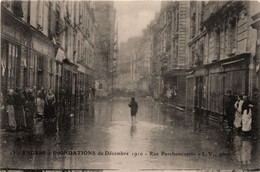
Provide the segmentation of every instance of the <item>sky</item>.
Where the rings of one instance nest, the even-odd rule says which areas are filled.
[[[114,3],[114,7],[115,7],[117,11],[118,29],[118,35],[119,45],[121,42],[125,42],[131,37],[141,36],[142,34],[142,30],[145,29],[148,24],[154,19],[155,15],[155,13],[159,11],[160,9],[160,1],[115,1]]]

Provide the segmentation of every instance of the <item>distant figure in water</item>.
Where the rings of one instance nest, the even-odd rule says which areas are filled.
[[[136,114],[138,109],[138,105],[137,102],[136,102],[134,97],[132,97],[131,100],[130,104],[128,104],[131,109],[131,114],[132,122],[134,122],[135,121],[136,123]]]

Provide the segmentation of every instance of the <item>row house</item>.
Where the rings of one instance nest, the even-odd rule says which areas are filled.
[[[96,58],[94,63],[95,69],[95,86],[99,95],[99,92],[106,96],[107,94],[111,94],[112,90],[113,78],[115,72],[114,65],[114,61],[116,61],[116,57],[115,53],[116,45],[115,41],[116,35],[116,30],[115,26],[116,18],[116,11],[114,7],[114,3],[111,1],[95,1],[95,10],[96,28],[96,32],[95,41],[97,46],[95,50],[95,54]]]
[[[139,42],[139,37],[134,37],[136,38],[131,38],[126,42],[121,43],[120,45],[120,49],[118,54],[117,65],[117,74],[118,72],[116,79],[116,88],[121,90],[132,91],[137,89],[137,49]]]
[[[94,42],[95,20],[93,3],[88,1],[83,2],[63,1],[2,1],[1,6],[1,62],[1,90],[5,95],[8,88],[23,88],[36,86],[39,90],[41,87],[54,90],[56,95],[58,96],[61,88],[64,88],[66,92],[66,104],[68,108],[68,113],[72,113],[76,110],[74,105],[77,103],[77,95],[80,89],[88,85],[93,74],[94,58]]]
[[[253,87],[256,87],[254,76],[256,75],[254,58],[256,49],[256,31],[250,26],[252,22],[252,11],[254,3],[243,1],[207,1],[198,2],[192,1],[190,3],[190,30],[188,46],[189,48],[189,54],[188,61],[189,67],[186,78],[187,88],[187,95],[186,99],[187,103],[187,109],[193,109],[197,112],[204,115],[213,120],[219,120],[225,114],[224,105],[225,93],[229,90],[236,94],[247,94],[251,96]]]
[[[146,29],[143,30],[143,34],[138,43],[136,51],[136,57],[137,77],[137,89],[139,96],[151,95],[150,94],[151,75],[150,68],[150,62],[152,54],[152,36],[150,28],[150,25],[148,25]]]
[[[167,88],[174,88],[177,92],[176,102],[181,106],[185,106],[185,99],[186,91],[185,87],[186,85],[185,72],[187,65],[186,57],[188,53],[187,46],[188,37],[186,33],[189,31],[188,22],[189,24],[189,3],[184,1],[175,2],[167,1],[163,1],[161,4],[161,8],[160,13],[155,22],[152,30],[154,35],[153,38],[153,61],[154,69],[158,69],[159,66],[161,72],[155,71],[153,78],[157,78],[156,85],[152,87],[154,87],[156,92],[156,98],[158,98],[165,95]]]
[[[150,95],[151,75],[151,68],[150,63],[151,65],[152,47],[152,39],[151,28],[149,24],[146,29],[143,30],[143,36],[134,37],[129,39],[125,42],[121,43],[117,61],[117,75],[116,82],[117,88],[123,91],[132,92],[134,91],[136,96],[145,96]]]
[[[80,92],[85,93],[89,88],[94,86],[94,64],[95,60],[94,56],[95,48],[95,32],[96,28],[94,10],[94,3],[90,1],[77,1],[75,2],[74,2],[74,26],[77,30],[76,29],[76,33],[73,34],[73,57],[74,63],[76,63],[78,67],[78,81],[77,85]],[[76,13],[75,11],[79,11],[79,13]]]
[[[161,62],[159,56],[160,58],[161,42],[161,38],[159,34],[160,32],[159,33],[160,29],[158,21],[157,23],[159,17],[159,13],[156,13],[155,18],[151,23],[152,45],[152,53],[150,62],[151,78],[151,89],[153,98],[158,99],[162,93],[161,88],[161,82],[162,84],[161,75]]]
[[[253,64],[252,68],[253,72],[253,79],[254,77],[253,84],[253,88],[258,88],[256,89],[260,90],[260,53],[260,9],[260,3],[258,2],[250,2],[252,3],[251,14],[252,23],[251,24],[252,28],[256,30],[256,40],[255,53],[253,59]],[[259,96],[255,98],[256,103],[257,102],[260,102],[260,96]],[[256,118],[258,122],[260,118],[259,115],[259,111],[258,112],[258,116]],[[260,103],[258,103],[258,105],[257,109],[259,110],[260,108]],[[258,129],[258,134],[259,132],[259,127]],[[259,123],[258,124],[259,126]]]

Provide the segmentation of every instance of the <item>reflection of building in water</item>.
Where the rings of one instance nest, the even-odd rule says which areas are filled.
[[[251,164],[252,152],[252,143],[248,140],[242,140],[242,138],[241,137],[236,135],[235,137],[234,135],[234,151],[236,164],[237,163],[241,165],[246,165]]]
[[[235,137],[234,135],[234,153],[235,157],[234,155],[235,159],[235,162],[239,164],[240,164],[242,160],[241,159],[241,153],[242,139],[241,137],[236,135]]]
[[[242,142],[241,153],[242,163],[245,164],[251,164],[251,159],[252,145],[250,141],[248,140],[243,140]]]

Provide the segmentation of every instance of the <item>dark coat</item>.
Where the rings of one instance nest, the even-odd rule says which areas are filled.
[[[138,105],[136,101],[131,101],[129,105],[129,106],[131,109],[131,116],[135,116],[138,110]]]
[[[248,99],[246,100],[245,100],[242,106],[242,115],[244,112],[244,110],[247,110],[247,113],[249,111],[250,107],[249,105],[252,105],[252,101]]]
[[[9,105],[14,105],[14,99],[13,95],[9,95],[9,93],[6,97],[6,104]]]
[[[225,104],[225,108],[227,115],[234,115],[235,114],[235,110],[234,105],[236,101],[236,98],[234,96],[230,95],[226,97]]]
[[[14,94],[14,103],[15,107],[23,106],[25,103],[25,98],[23,94],[24,93],[17,92],[15,93]]]

